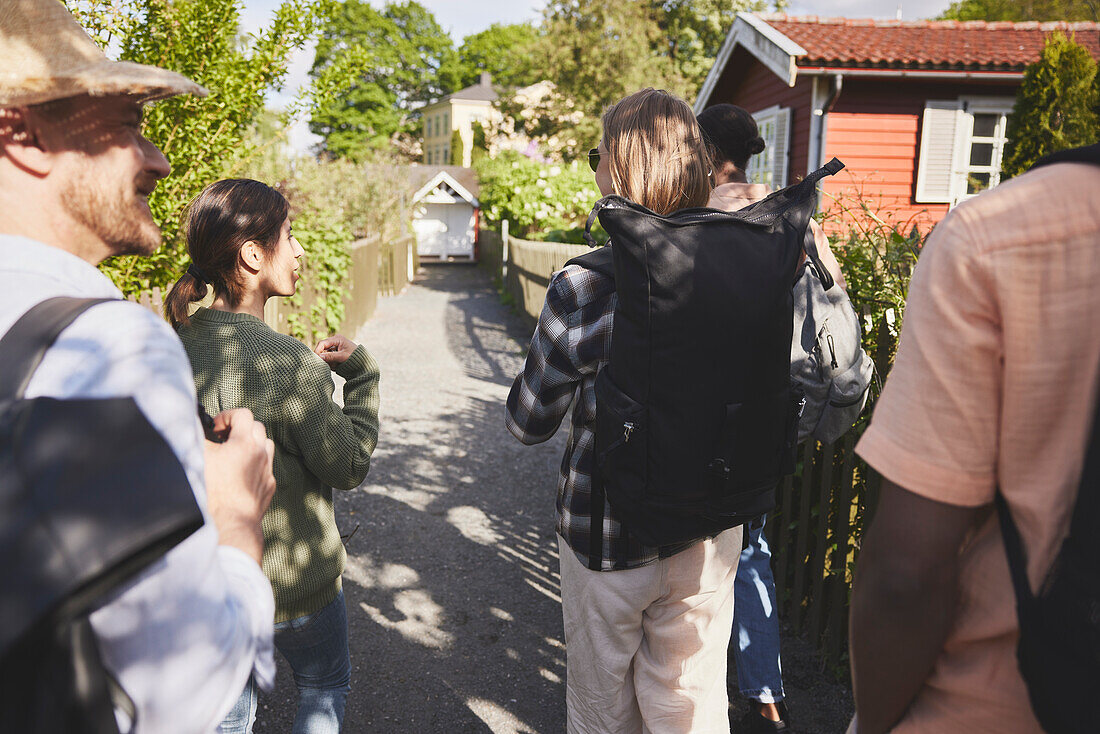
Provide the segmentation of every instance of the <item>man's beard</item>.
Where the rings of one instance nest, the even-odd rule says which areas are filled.
[[[70,216],[102,240],[107,246],[112,256],[125,255],[150,255],[160,246],[162,239],[161,231],[153,221],[144,201],[137,192],[135,181],[125,182],[115,190],[111,190],[102,177],[97,177],[94,166],[81,167],[80,173],[69,178],[62,195],[62,205]]]

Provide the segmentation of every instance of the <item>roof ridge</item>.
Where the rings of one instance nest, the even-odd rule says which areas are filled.
[[[1100,30],[1100,22],[1086,21],[1028,21],[1024,22],[994,21],[923,20],[907,20],[864,18],[850,18],[834,16],[800,15],[791,15],[784,13],[754,13],[755,16],[766,22],[773,21],[825,25],[838,25],[852,27],[874,27],[889,28],[893,27],[974,30],[1041,30],[1045,31],[1064,30]]]

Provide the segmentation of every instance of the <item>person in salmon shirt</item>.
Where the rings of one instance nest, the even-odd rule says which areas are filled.
[[[1021,536],[1030,587],[1038,590],[1068,532],[1095,409],[1100,368],[1100,290],[1095,286],[1100,278],[1100,165],[1061,161],[1033,169],[955,207],[929,236],[911,280],[897,357],[857,451],[884,478],[877,510],[863,538],[852,595],[850,646],[857,718],[848,730],[859,734],[955,732],[1042,733],[1015,657],[1019,628],[1002,529],[992,503],[999,491]]]

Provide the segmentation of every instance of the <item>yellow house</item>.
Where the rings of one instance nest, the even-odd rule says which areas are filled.
[[[462,156],[460,166],[470,167],[473,142],[472,123],[480,122],[488,134],[500,123],[501,115],[492,104],[499,98],[492,87],[490,75],[483,71],[479,83],[446,96],[422,109],[423,123],[422,162],[428,165],[449,165],[451,161],[451,148],[453,131],[458,130],[462,141]]]

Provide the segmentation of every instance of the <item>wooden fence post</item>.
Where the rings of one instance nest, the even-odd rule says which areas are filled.
[[[792,622],[796,632],[801,634],[804,618],[804,602],[806,594],[805,583],[806,578],[808,533],[812,495],[812,471],[816,442],[812,438],[804,442],[802,473],[799,487],[800,495],[800,506],[796,536],[796,550],[794,560],[794,581],[791,599]]]
[[[827,612],[824,589],[825,582],[828,523],[832,494],[832,485],[834,462],[834,445],[830,443],[822,443],[820,457],[820,489],[818,493],[818,510],[815,551],[810,566],[812,573],[809,628],[809,636],[815,647],[820,645],[824,618]]]
[[[840,497],[836,513],[833,556],[831,564],[832,585],[829,595],[829,615],[826,626],[824,651],[826,660],[836,665],[841,659],[847,634],[847,595],[848,583],[847,574],[850,538],[851,534],[855,463],[855,435],[850,431],[843,440],[844,461],[840,482]]]
[[[507,283],[509,255],[509,221],[504,219],[501,223],[502,257],[501,274],[502,282]]]

